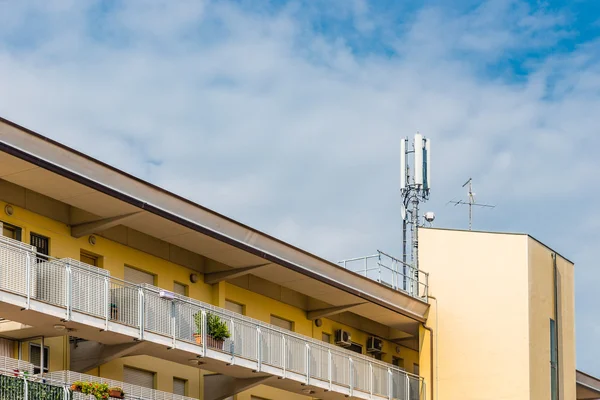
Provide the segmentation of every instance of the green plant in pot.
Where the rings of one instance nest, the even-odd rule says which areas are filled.
[[[224,346],[224,341],[230,337],[230,333],[227,324],[218,316],[211,313],[206,314],[207,322],[207,346],[209,347],[223,350]],[[194,336],[197,344],[202,344],[202,314],[197,312],[194,316],[194,320],[196,328],[196,332]]]

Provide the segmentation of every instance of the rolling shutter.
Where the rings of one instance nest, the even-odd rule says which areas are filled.
[[[145,371],[134,368],[128,367],[124,367],[123,378],[124,376],[124,382],[135,385],[147,388],[154,389],[154,372]]]
[[[173,378],[173,394],[184,396],[186,395],[185,390],[186,384],[186,380],[181,379],[177,378]]]
[[[181,284],[177,282],[174,282],[174,293],[184,296],[188,295],[187,294],[187,289],[186,285]]]
[[[284,319],[271,315],[270,322],[271,324],[287,330],[293,331],[293,322]]]
[[[155,275],[139,270],[126,266],[125,267],[124,276],[124,280],[130,283],[139,284],[147,284],[154,285]]]

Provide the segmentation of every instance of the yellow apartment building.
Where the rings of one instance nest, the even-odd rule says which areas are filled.
[[[576,399],[573,263],[528,235],[505,234],[433,229],[420,229],[419,271],[384,253],[335,263],[316,256],[136,178],[9,121],[0,118],[0,393],[10,382],[28,382],[14,390],[31,391],[29,399],[43,392],[47,399],[63,400],[92,382],[107,383],[106,389],[120,387],[126,398],[143,400],[158,399],[249,400],[312,399]]]

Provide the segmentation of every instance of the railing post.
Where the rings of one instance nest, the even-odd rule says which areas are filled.
[[[207,315],[206,310],[202,310],[202,315],[201,313],[202,319],[202,330],[201,334],[202,338],[203,356],[207,357],[206,356],[206,352],[207,344],[206,346],[207,338]]]
[[[374,377],[373,374],[373,366],[371,362],[369,362],[369,374],[370,378],[369,383],[369,388],[370,398],[374,397],[373,396]]]
[[[145,306],[145,299],[143,289],[142,287],[138,287],[138,313],[139,335],[139,341],[143,340],[144,334],[144,328]]]
[[[257,367],[258,372],[260,372],[262,368],[262,345],[261,334],[261,330],[259,325],[258,324],[256,328],[257,334]]]
[[[23,398],[24,400],[28,400],[28,383],[27,378],[24,374],[23,376],[24,383],[23,388],[24,389]]]
[[[66,314],[65,320],[70,322],[72,315],[72,272],[71,267],[68,261],[67,261],[65,269],[66,273],[65,292]]]
[[[172,348],[175,349],[176,347],[176,331],[177,323],[176,325],[177,319],[177,312],[176,301],[174,298],[171,302],[172,321],[171,325],[172,335]]]
[[[354,382],[354,378],[353,361],[351,357],[349,357],[349,386],[350,394],[351,398],[353,396]]]
[[[110,306],[110,291],[109,278],[105,276],[104,281],[104,289],[105,299],[104,303],[105,307],[105,330],[108,331],[109,327],[110,311],[111,307]]]
[[[26,303],[26,309],[28,310],[30,309],[31,297],[31,255],[28,251],[26,254],[26,294],[27,298]]]
[[[332,350],[328,349],[328,372],[329,388],[330,392],[332,389],[332,356],[331,351]]]
[[[232,340],[230,347],[231,365],[235,365],[235,323],[233,318],[230,319],[231,328],[231,332],[230,336]]]
[[[388,369],[388,399],[391,400],[392,400],[393,396],[393,376],[392,371],[389,367]]]
[[[306,364],[305,368],[306,372],[306,385],[309,385],[310,383],[310,346],[307,342],[305,345],[306,351],[305,350]]]
[[[287,352],[286,341],[285,335],[283,333],[281,334],[282,338],[282,359],[283,375],[284,379],[286,376],[286,356]]]
[[[405,399],[408,400],[410,399],[410,379],[408,375],[408,374],[405,373],[406,382],[405,387]]]

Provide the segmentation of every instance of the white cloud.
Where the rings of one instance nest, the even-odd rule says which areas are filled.
[[[330,18],[351,18],[352,33],[315,30],[310,21],[318,13],[295,2],[275,12],[222,2],[156,2],[142,10],[129,5],[104,11],[97,2],[0,2],[0,104],[0,114],[212,208],[332,260],[370,254],[377,248],[401,255],[398,180],[398,138],[419,131],[433,138],[433,199],[426,207],[438,213],[438,226],[466,226],[466,213],[444,205],[448,199],[463,196],[462,183],[472,175],[480,201],[499,204],[494,211],[476,211],[475,227],[528,231],[577,261],[578,282],[599,283],[600,277],[594,268],[593,246],[599,235],[592,230],[584,237],[573,238],[585,220],[568,214],[570,200],[577,204],[577,213],[600,221],[600,214],[589,199],[598,196],[596,116],[599,110],[600,64],[594,42],[583,44],[572,53],[537,59],[529,62],[530,74],[517,83],[508,78],[510,72],[493,68],[530,50],[547,50],[568,32],[563,15],[531,8],[521,2],[489,1],[465,15],[432,6],[405,15],[401,25],[369,8],[364,1],[343,2],[324,11]],[[578,297],[578,320],[595,327],[592,296],[582,292]],[[353,49],[356,37],[398,51],[393,55]],[[599,356],[582,358],[583,368],[600,374]],[[592,348],[592,338],[581,334],[579,348]]]

